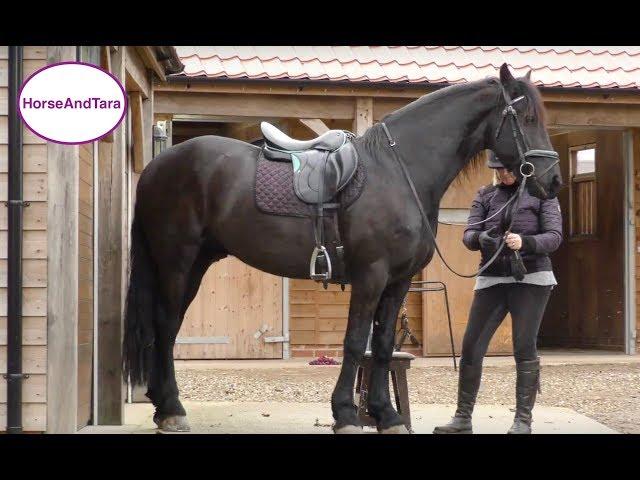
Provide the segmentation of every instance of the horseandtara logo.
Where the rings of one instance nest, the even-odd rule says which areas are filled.
[[[78,62],[65,62],[50,65],[36,72],[26,80],[21,89],[18,101],[19,113],[25,124],[32,132],[48,141],[65,144],[76,144],[92,142],[106,135],[119,125],[127,110],[127,97],[123,87],[117,78],[96,66]]]
[[[34,99],[30,97],[26,98],[22,97],[22,109],[78,109],[109,109],[111,108],[120,109],[120,100],[116,99],[103,99],[99,97],[94,97],[83,99],[73,99],[69,96],[64,100],[42,99]]]

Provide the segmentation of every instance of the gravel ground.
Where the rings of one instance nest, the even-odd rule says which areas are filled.
[[[538,403],[543,405],[570,408],[620,432],[627,433],[640,433],[640,364],[600,364],[584,365],[542,366],[542,394],[538,395]],[[306,368],[288,368],[245,370],[177,370],[177,378],[182,398],[186,400],[205,401],[238,401],[329,402],[340,367],[330,366],[310,366]],[[408,377],[411,402],[429,404],[455,404],[457,383],[457,373],[450,367],[435,367],[413,368],[408,371]],[[482,404],[515,405],[515,368],[511,366],[485,367],[478,402]]]

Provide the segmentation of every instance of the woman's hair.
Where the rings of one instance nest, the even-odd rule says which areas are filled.
[[[497,169],[493,168],[492,183],[495,186],[499,185],[501,182],[500,178],[498,174]]]

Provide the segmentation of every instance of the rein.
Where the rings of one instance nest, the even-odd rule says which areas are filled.
[[[512,128],[512,132],[520,160],[519,171],[523,178],[517,191],[500,210],[490,217],[473,225],[485,222],[496,215],[514,201],[510,224],[498,248],[491,258],[476,272],[472,274],[462,274],[454,270],[447,262],[441,252],[436,240],[436,236],[431,226],[409,172],[401,158],[394,147],[397,145],[385,123],[380,122],[389,142],[389,146],[402,171],[405,178],[412,192],[422,218],[423,222],[432,238],[436,252],[446,267],[457,276],[464,278],[473,278],[485,271],[498,258],[506,243],[505,236],[511,232],[515,218],[515,213],[529,178],[534,176],[532,180],[542,195],[547,198],[548,194],[539,182],[539,178],[547,174],[553,167],[559,163],[559,156],[556,151],[548,150],[532,150],[528,147],[517,117],[517,113],[513,105],[522,100],[524,96],[512,100],[504,87],[500,84],[506,105],[502,113],[502,118],[495,135],[497,140],[508,115]],[[527,160],[530,156],[555,158],[554,162],[537,176],[535,176],[535,166]],[[518,257],[520,252],[514,251]]]

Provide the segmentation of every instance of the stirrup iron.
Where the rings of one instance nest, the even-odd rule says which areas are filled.
[[[327,251],[324,246],[320,245],[315,247],[311,257],[310,264],[310,278],[315,281],[321,281],[326,282],[332,278],[332,268],[330,259]],[[316,273],[316,268],[317,262],[319,258],[326,260],[327,267],[327,271],[324,273]]]

